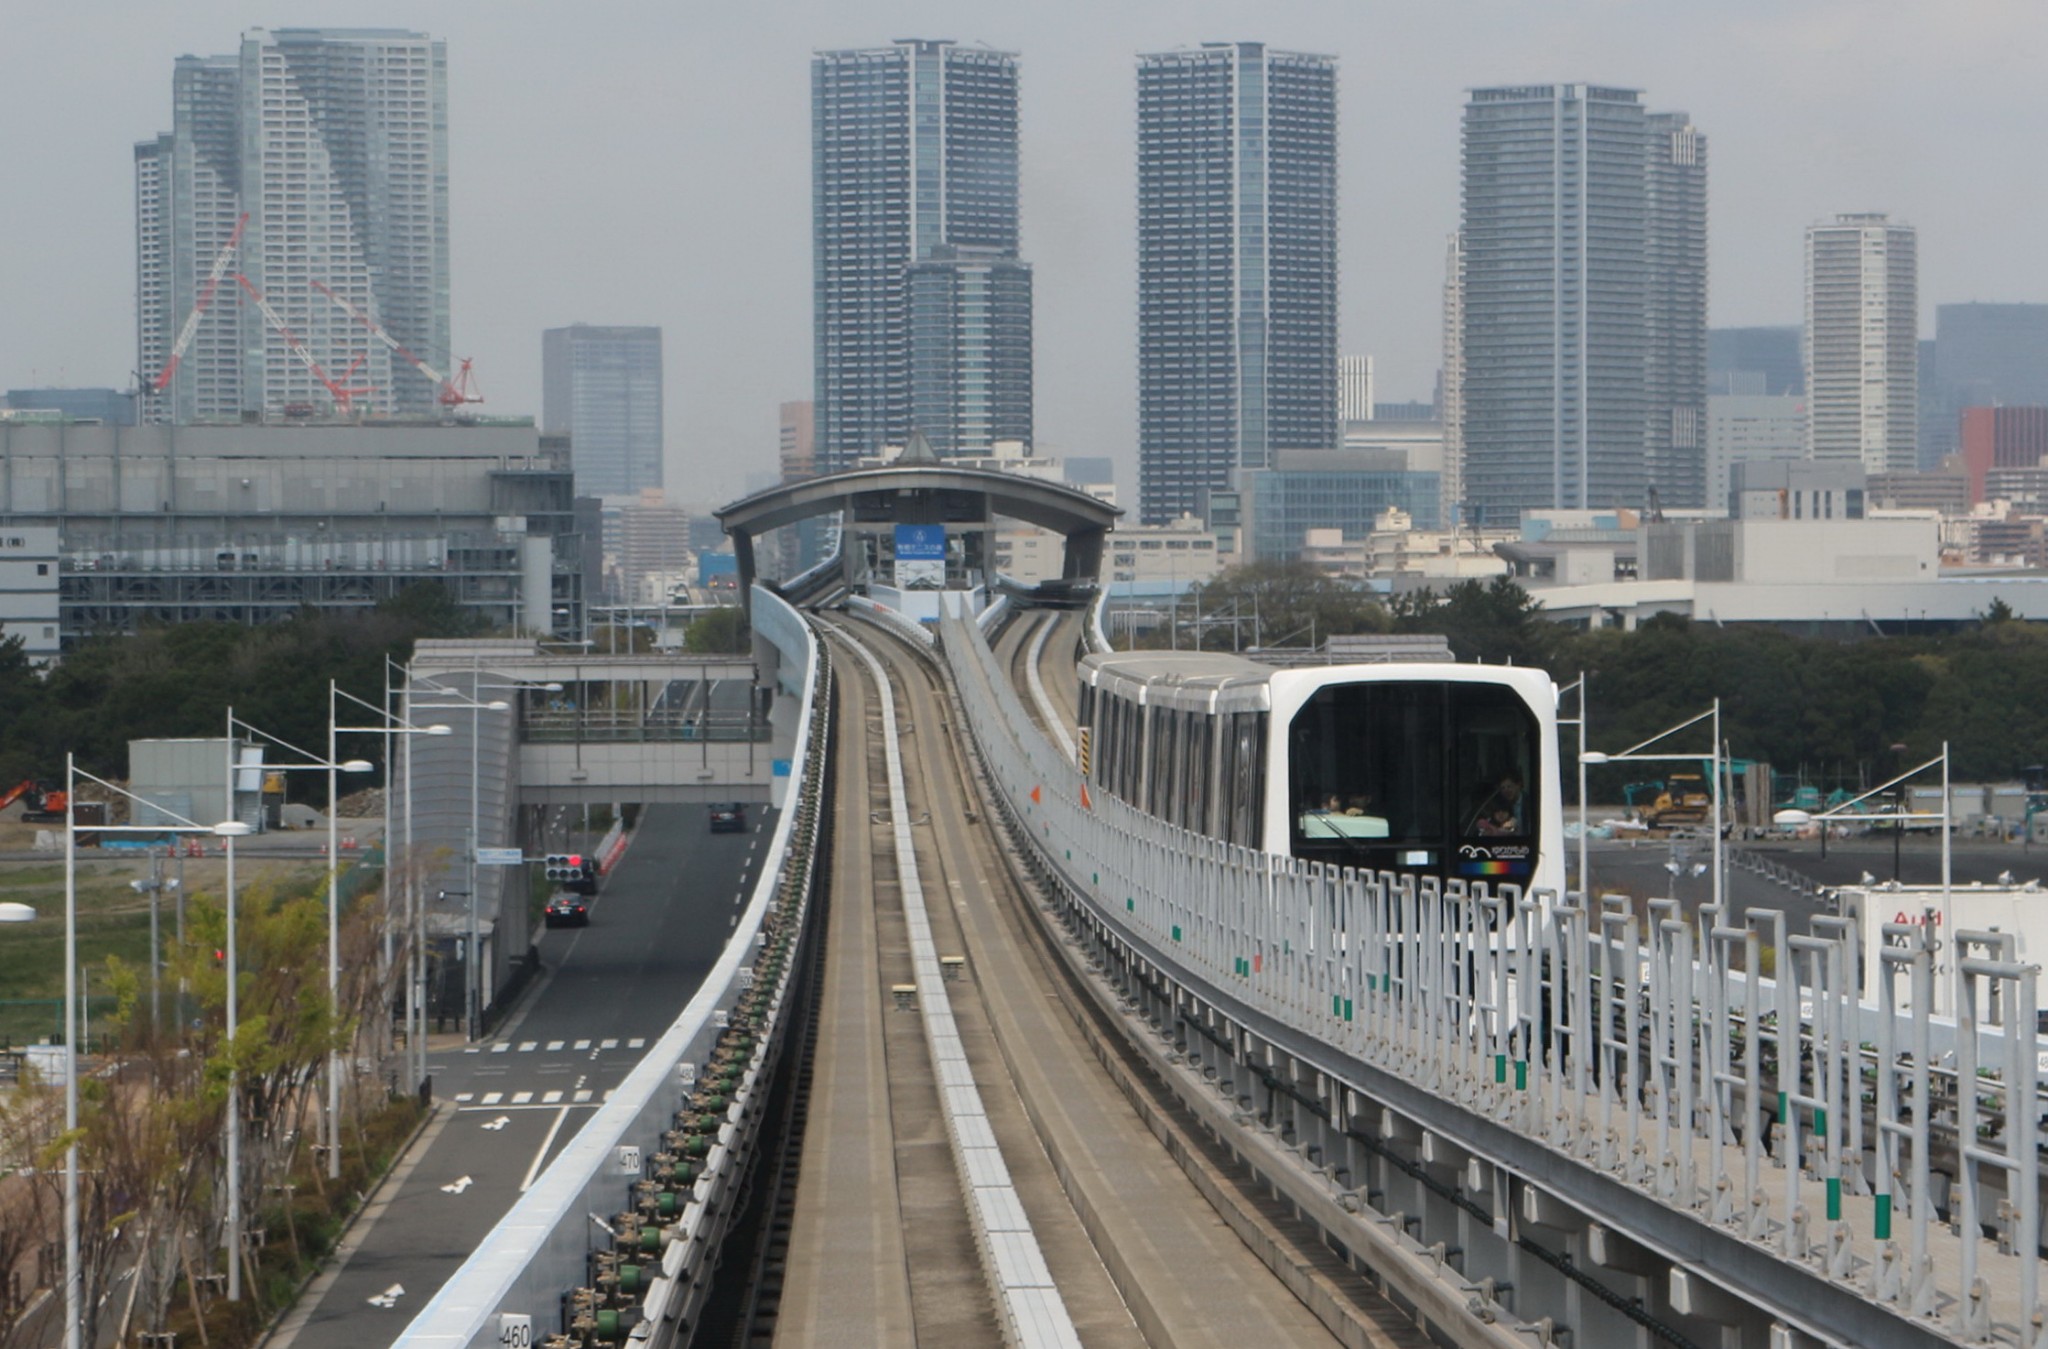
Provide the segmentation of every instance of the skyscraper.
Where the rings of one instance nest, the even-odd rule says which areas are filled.
[[[1917,467],[1917,270],[1915,230],[1878,214],[1842,214],[1807,229],[1804,349],[1808,406],[1807,457],[1819,461],[1860,463],[1867,472],[1910,472]]]
[[[596,326],[579,324],[543,331],[543,432],[569,435],[576,492],[579,496],[628,495],[663,486],[663,372],[661,328],[645,326]]]
[[[1462,234],[1453,231],[1447,242],[1442,307],[1442,361],[1439,378],[1439,414],[1443,430],[1443,454],[1440,484],[1439,520],[1448,528],[1463,524],[1462,509],[1465,498],[1463,475],[1464,459],[1464,255]]]
[[[1507,523],[1524,509],[1640,506],[1652,487],[1673,504],[1704,504],[1706,138],[1681,114],[1646,114],[1640,91],[1579,84],[1546,84],[1473,90],[1464,117],[1462,468],[1466,497],[1489,524]]]
[[[817,468],[835,472],[921,429],[940,454],[987,453],[995,440],[1031,441],[1029,267],[1018,259],[1017,61],[1014,54],[940,41],[902,41],[880,48],[823,52],[813,58],[814,361]]]
[[[340,401],[381,413],[434,413],[439,386],[367,330],[372,321],[428,366],[446,373],[450,350],[446,58],[442,40],[396,29],[252,29],[235,56],[180,57],[173,79],[173,130],[136,146],[139,373],[146,383],[163,370],[238,226],[239,243],[163,393],[146,399],[144,420],[182,423],[309,408],[327,411]]]
[[[1330,449],[1337,445],[1336,66],[1331,57],[1271,50],[1259,43],[1216,43],[1140,57],[1138,75],[1138,168],[1140,517],[1149,525],[1195,510],[1203,491],[1228,487],[1236,470],[1270,467],[1277,449]]]

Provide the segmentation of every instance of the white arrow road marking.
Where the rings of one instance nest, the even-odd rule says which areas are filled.
[[[404,1295],[405,1291],[402,1285],[395,1283],[386,1289],[383,1293],[369,1297],[365,1300],[371,1305],[386,1309],[393,1307],[398,1299]]]
[[[531,1187],[540,1172],[550,1150],[569,1112],[569,1106],[561,1106],[554,1122],[536,1153],[530,1166],[518,1190],[523,1194]]]
[[[491,1131],[500,1131],[510,1122],[510,1117],[502,1114],[493,1120],[482,1124],[483,1129]]]
[[[472,1177],[465,1175],[457,1180],[439,1187],[445,1192],[452,1194],[460,1195],[474,1183]]]

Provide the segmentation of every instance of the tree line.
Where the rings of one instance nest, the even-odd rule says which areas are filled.
[[[1762,761],[1823,788],[1875,784],[1950,747],[1952,778],[1963,781],[2003,781],[2048,757],[2048,627],[2020,621],[1995,602],[1972,627],[1950,633],[1847,639],[1798,635],[1778,628],[1715,625],[1662,614],[1633,629],[1574,630],[1545,618],[1539,601],[1507,576],[1396,595],[1384,602],[1305,563],[1252,563],[1222,574],[1182,604],[1175,639],[1180,646],[1224,651],[1251,645],[1244,616],[1256,612],[1258,633],[1271,645],[1307,646],[1331,636],[1359,633],[1441,634],[1459,660],[1541,667],[1563,686],[1585,674],[1591,748],[1617,751],[1691,717],[1720,696],[1724,739],[1732,756]],[[1617,791],[1631,769],[1616,765],[1595,778],[1596,799]],[[1672,739],[1673,752],[1707,745],[1702,737]],[[1170,638],[1158,632],[1146,644],[1164,647]]]

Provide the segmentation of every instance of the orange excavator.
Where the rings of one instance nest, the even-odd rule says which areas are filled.
[[[4,811],[18,799],[23,801],[24,809],[20,818],[23,823],[66,823],[68,799],[64,790],[52,783],[35,780],[25,780],[0,794],[0,811]]]

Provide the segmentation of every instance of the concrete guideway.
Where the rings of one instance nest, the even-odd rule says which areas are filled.
[[[933,941],[964,956],[962,979],[947,985],[959,1035],[988,1098],[988,1116],[1063,1299],[1086,1343],[1241,1344],[1268,1336],[1286,1344],[1332,1342],[1330,1333],[1248,1245],[1247,1231],[1286,1253],[1279,1263],[1295,1273],[1323,1266],[1316,1286],[1349,1285],[1337,1301],[1375,1303],[1369,1287],[1312,1244],[1277,1236],[1255,1198],[1212,1171],[1211,1183],[1234,1211],[1227,1223],[1182,1170],[1206,1150],[1185,1141],[1163,1148],[1159,1119],[1134,1113],[1128,1085],[1095,1070],[1075,1070],[1104,1052],[1037,936],[994,842],[975,821],[969,770],[949,737],[920,729],[952,724],[953,714],[925,668],[894,642],[869,640],[890,666],[908,728],[901,737],[920,870],[933,897],[942,878],[946,903],[930,905]],[[837,1222],[850,1237],[889,1205],[885,1198],[862,1200],[843,1176],[800,1193],[779,1337],[803,1344],[823,1328],[795,1318],[798,1308],[829,1305],[824,1289],[849,1281],[843,1245],[824,1236]],[[896,1012],[869,1009],[862,1020],[882,1027],[890,1078],[890,1119],[899,1134],[924,1135],[904,1112],[900,1074],[930,1074],[930,1060],[914,1037],[902,1052],[894,1048]],[[827,1006],[847,997],[842,979],[859,983],[854,1000],[876,998],[876,975],[842,951],[836,934]],[[1353,1313],[1355,1343],[1405,1344],[1401,1314],[1381,1303],[1372,1313]],[[882,982],[907,965],[908,950],[899,950],[894,967],[885,947],[905,929],[874,916]],[[856,1104],[848,1128],[876,1127],[875,1103]],[[811,1138],[840,1135],[814,1102]],[[870,1288],[900,1281],[879,1266],[892,1256],[877,1255]],[[857,883],[860,874],[842,842],[841,881]],[[842,779],[855,775],[865,755],[844,752]],[[888,879],[875,881],[878,907],[887,909]],[[848,791],[864,815],[876,796]],[[841,1060],[830,1044],[820,1044],[821,1065]],[[862,723],[849,704],[843,724],[851,731]],[[955,1210],[962,1204],[956,1178],[948,1183]],[[903,1342],[877,1328],[871,1342]],[[847,1057],[872,1062],[874,1045]],[[835,926],[856,922],[835,907]],[[805,1186],[817,1173],[807,1152]]]

